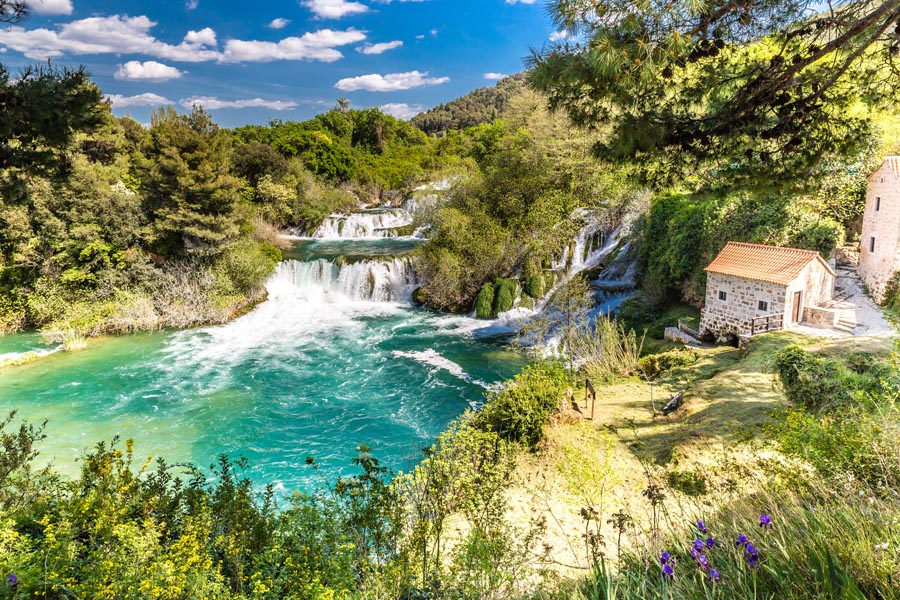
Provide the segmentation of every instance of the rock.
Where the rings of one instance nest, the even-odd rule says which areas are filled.
[[[673,412],[680,408],[683,403],[683,397],[686,390],[681,390],[670,398],[666,405],[662,409],[663,415],[668,415]]]
[[[664,339],[685,344],[686,346],[697,347],[702,347],[702,343],[697,339],[675,327],[667,327],[664,332]]]

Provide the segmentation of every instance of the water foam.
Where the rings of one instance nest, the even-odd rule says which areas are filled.
[[[50,355],[62,351],[63,347],[61,345],[54,348],[33,350],[22,352],[16,352],[0,354],[0,368],[20,365],[49,356]]]
[[[490,390],[497,390],[497,384],[490,384],[472,377],[458,364],[448,359],[437,352],[432,348],[422,351],[393,351],[392,356],[400,358],[409,358],[423,364],[433,367],[437,370],[442,370],[447,372],[461,380],[484,388]]]

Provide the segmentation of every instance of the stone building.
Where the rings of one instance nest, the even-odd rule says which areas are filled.
[[[781,329],[788,329],[801,322],[832,327],[838,322],[838,312],[820,306],[832,298],[835,280],[835,271],[816,251],[733,242],[729,242],[706,269],[707,275],[705,306],[701,311],[700,334],[710,334],[718,340],[725,341],[734,336],[739,338]]]
[[[900,156],[890,156],[885,159],[877,170],[869,176],[865,210],[863,216],[858,273],[876,302],[883,303],[888,284],[900,267]]]

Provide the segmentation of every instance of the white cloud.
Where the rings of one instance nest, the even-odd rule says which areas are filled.
[[[364,13],[370,11],[367,6],[358,2],[343,0],[302,0],[300,3],[316,14],[317,17],[325,19],[327,18],[334,19],[340,18],[348,15]]]
[[[568,38],[570,33],[565,29],[553,32],[549,37],[549,40],[553,42],[559,41]]]
[[[268,25],[269,28],[277,30],[282,29],[288,25],[291,21],[287,19],[281,18],[276,18],[271,21]]]
[[[410,105],[406,103],[386,103],[378,108],[384,113],[403,120],[408,120],[420,113],[424,111],[425,107],[422,105]]]
[[[72,0],[32,0],[27,3],[29,7],[35,14],[48,15],[67,15],[72,14],[73,10]]]
[[[403,42],[399,40],[394,40],[394,41],[372,44],[368,43],[361,47],[357,47],[356,50],[366,55],[377,55],[402,46]]]
[[[200,62],[218,59],[220,53],[214,48],[206,47],[214,45],[215,33],[208,28],[198,32],[190,31],[179,45],[173,45],[162,42],[148,32],[157,24],[145,16],[131,17],[115,15],[108,17],[93,17],[74,21],[64,24],[56,31],[44,28],[26,30],[21,27],[9,27],[0,29],[0,44],[24,54],[29,58],[41,60],[61,56],[67,53],[76,55],[93,54],[141,54],[185,62]]]
[[[432,29],[431,29],[429,33],[430,33],[432,37],[435,37],[439,34],[438,29],[434,28]]]
[[[291,109],[298,106],[298,102],[286,101],[265,100],[261,98],[234,100],[222,100],[215,97],[192,97],[180,100],[179,104],[183,107],[188,108],[192,108],[195,104],[203,106],[206,110],[214,110],[226,108],[235,108],[235,109],[256,107],[263,108],[279,111]]]
[[[336,47],[362,42],[367,37],[364,32],[351,28],[343,31],[326,29],[307,33],[300,37],[290,37],[277,42],[229,40],[221,52],[218,48],[216,32],[210,28],[187,32],[181,43],[174,45],[162,42],[150,33],[156,23],[145,16],[131,17],[116,15],[108,17],[94,17],[63,24],[56,30],[43,28],[28,30],[21,27],[0,28],[0,45],[22,53],[29,58],[41,60],[69,55],[110,54],[136,54],[180,62],[267,62],[277,60],[302,60],[332,62],[345,56]]]
[[[144,62],[136,61],[130,61],[120,65],[114,75],[115,79],[130,81],[137,81],[160,82],[180,78],[183,73],[175,67],[170,66],[154,61],[148,61]]]
[[[114,108],[143,107],[153,107],[170,105],[174,103],[165,97],[152,93],[146,93],[128,97],[116,94],[107,96],[107,99],[110,100]]]
[[[333,62],[344,56],[336,47],[363,41],[367,36],[361,31],[351,28],[343,31],[338,31],[327,29],[305,34],[301,37],[290,37],[277,42],[228,40],[221,58],[221,62],[268,62],[276,60],[301,60]]]
[[[215,31],[208,27],[198,31],[190,31],[185,35],[184,40],[186,43],[195,44],[203,46],[216,47],[217,45],[217,39]]]
[[[420,40],[421,40],[425,38],[425,35],[424,34],[420,34],[415,36],[415,39]]]
[[[195,10],[199,5],[199,0],[186,0],[185,5],[186,9],[190,11],[191,10]]]
[[[483,77],[487,80],[499,80],[508,77],[508,75],[503,73],[491,72],[483,73]]]
[[[363,90],[377,92],[386,92],[402,90],[431,85],[439,85],[449,81],[449,77],[427,78],[428,72],[411,71],[411,72],[382,75],[378,74],[371,74],[339,80],[334,87],[343,91],[352,91]]]

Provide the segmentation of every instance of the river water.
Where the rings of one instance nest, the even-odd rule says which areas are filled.
[[[134,439],[140,464],[150,455],[207,466],[221,453],[249,459],[249,475],[257,484],[272,483],[280,490],[309,489],[322,479],[355,472],[350,462],[362,442],[390,468],[408,470],[421,458],[421,450],[469,406],[483,399],[486,389],[516,374],[526,362],[522,356],[504,349],[503,342],[478,330],[483,324],[465,317],[443,315],[412,307],[408,296],[417,283],[404,254],[416,245],[415,239],[386,237],[367,239],[319,239],[297,242],[268,283],[268,300],[243,317],[225,325],[185,331],[135,335],[92,341],[87,349],[72,353],[57,352],[24,365],[0,369],[0,411],[17,410],[19,416],[35,423],[47,419],[47,440],[41,444],[41,461],[51,460],[60,470],[71,473],[76,469],[74,458],[99,441],[117,436]],[[0,356],[45,348],[36,335],[24,334],[0,337]],[[304,464],[309,455],[322,466],[317,476]]]

